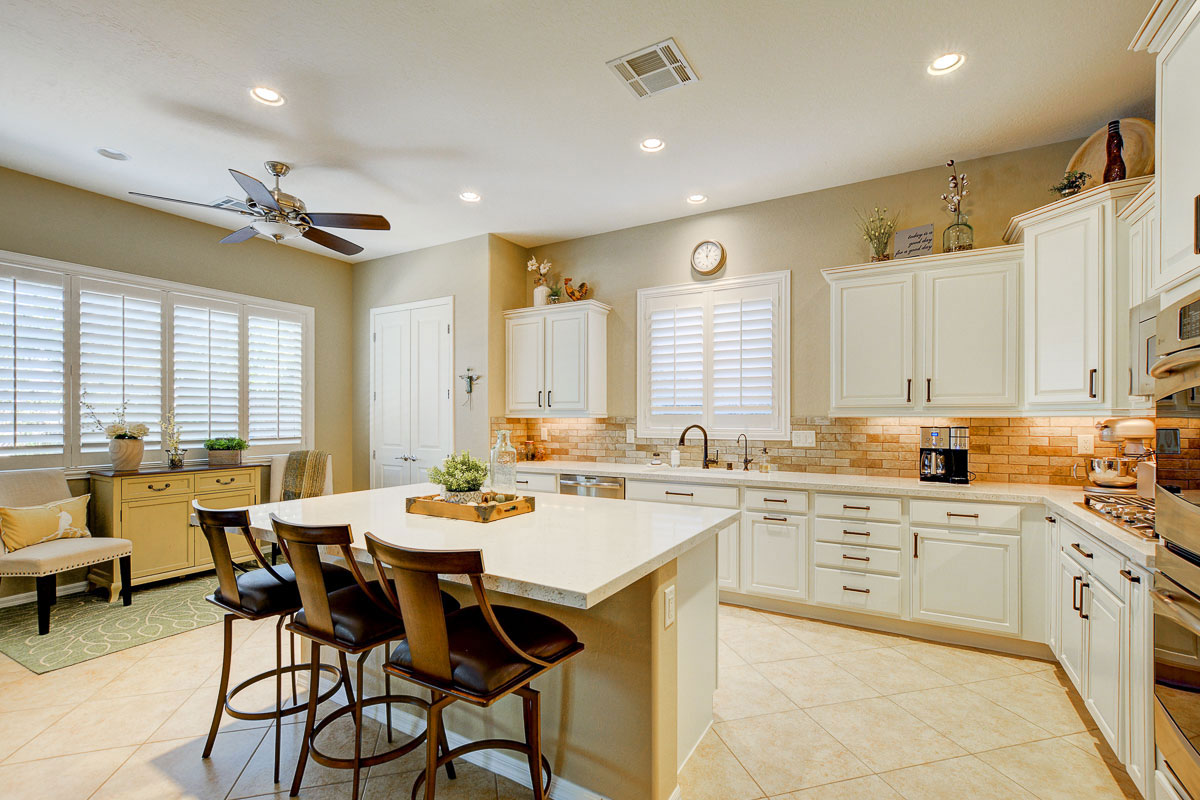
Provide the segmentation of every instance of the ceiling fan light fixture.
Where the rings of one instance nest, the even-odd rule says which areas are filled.
[[[302,235],[302,231],[292,225],[285,223],[267,220],[254,221],[251,226],[259,233],[272,238],[278,241],[300,237]]]
[[[250,93],[253,98],[259,102],[271,106],[281,106],[287,101],[282,94],[275,90],[264,86],[257,86],[250,89]]]

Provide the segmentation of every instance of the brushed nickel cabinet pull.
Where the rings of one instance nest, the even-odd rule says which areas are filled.
[[[785,517],[779,517],[775,516],[763,515],[763,520],[769,521],[786,522],[789,520]]]
[[[851,505],[843,504],[842,508],[845,510],[855,510],[870,511],[872,506],[865,506]]]
[[[868,531],[857,531],[847,530],[843,529],[842,533],[845,535],[854,535],[859,536],[870,537],[871,533]]]
[[[669,496],[675,496],[694,497],[694,493],[690,492],[676,492],[668,490],[665,490],[665,494]]]
[[[1093,554],[1089,553],[1082,549],[1078,543],[1072,543],[1071,546],[1073,549],[1086,558],[1090,559],[1093,558]]]
[[[945,513],[947,517],[959,517],[964,518],[979,519],[980,515],[977,513],[967,513],[949,512],[949,511]]]
[[[1088,394],[1089,398],[1097,398],[1096,381],[1098,369],[1094,368],[1089,371],[1089,392]]]
[[[869,594],[871,590],[866,589],[851,587],[843,585],[843,591],[849,591],[858,593]]]
[[[1131,571],[1126,569],[1121,569],[1120,573],[1125,579],[1131,583],[1137,584],[1141,582],[1140,577],[1133,575]]]
[[[863,562],[870,562],[870,557],[847,555],[849,554],[842,554],[842,558],[846,560],[858,561]]]
[[[161,487],[157,487],[152,484],[148,484],[148,488],[152,491],[159,492],[164,491],[170,487],[171,483],[166,483]]]

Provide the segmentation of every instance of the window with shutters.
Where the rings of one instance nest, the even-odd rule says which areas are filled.
[[[702,424],[712,437],[732,438],[743,432],[756,439],[785,439],[790,433],[788,327],[790,304],[790,272],[780,272],[700,284],[639,290],[638,436],[654,438],[674,437],[689,424]]]
[[[106,425],[123,406],[128,422],[148,425],[145,464],[162,462],[160,419],[173,407],[191,459],[204,459],[203,440],[237,435],[250,441],[250,455],[280,453],[310,445],[313,425],[312,344],[313,312],[311,308],[0,251],[0,470],[41,466],[92,467],[108,463],[108,440],[81,405],[86,401]]]

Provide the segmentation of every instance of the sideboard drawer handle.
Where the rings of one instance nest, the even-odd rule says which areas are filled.
[[[870,562],[870,557],[847,555],[849,554],[842,554],[842,558],[846,560],[850,560],[864,562]]]
[[[842,508],[845,510],[855,510],[870,511],[872,506],[865,506],[851,505],[843,504]]]
[[[843,591],[849,591],[859,593],[867,594],[871,593],[869,589],[856,588],[843,585]]]
[[[786,522],[789,520],[785,517],[780,517],[767,515],[763,515],[763,520],[769,521]]]
[[[171,485],[170,483],[166,483],[161,487],[157,487],[152,484],[148,484],[148,488],[152,491],[159,492],[167,490]]]
[[[222,485],[229,485],[235,482],[237,478],[231,477],[225,481],[220,478],[216,478],[216,483]]]
[[[856,531],[843,529],[842,533],[845,535],[852,535],[868,537],[872,534],[868,531]]]
[[[945,513],[947,517],[957,517],[975,519],[979,519],[980,515],[977,513],[967,513],[949,512],[949,511]]]
[[[781,499],[763,497],[763,502],[768,503],[780,503],[787,504],[788,502],[787,498]]]
[[[689,492],[677,492],[666,490],[665,494],[669,496],[674,496],[693,497],[695,493]]]
[[[1093,558],[1093,554],[1087,552],[1080,547],[1078,543],[1072,543],[1071,546],[1074,550],[1086,558],[1090,559]]]
[[[519,479],[515,481],[515,482],[520,485],[528,485],[529,481],[527,480],[521,480]]]

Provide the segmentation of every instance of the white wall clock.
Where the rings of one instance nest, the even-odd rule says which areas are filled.
[[[713,240],[705,240],[696,245],[691,254],[691,266],[698,273],[702,275],[712,275],[719,271],[725,264],[726,258],[726,251],[722,244]]]

